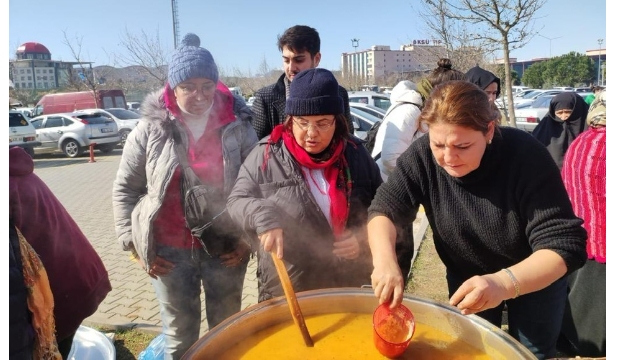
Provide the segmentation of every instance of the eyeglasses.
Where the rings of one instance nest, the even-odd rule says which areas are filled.
[[[205,96],[209,96],[213,94],[216,88],[216,84],[212,82],[213,83],[207,83],[203,85],[200,89],[195,85],[189,83],[180,85],[177,86],[178,90],[184,95],[191,96],[195,95],[198,90],[201,94]]]
[[[308,131],[312,125],[316,127],[320,132],[324,132],[329,130],[334,124],[336,119],[335,117],[331,120],[321,120],[314,124],[307,120],[303,118],[297,117],[293,118],[294,123],[304,131]]]

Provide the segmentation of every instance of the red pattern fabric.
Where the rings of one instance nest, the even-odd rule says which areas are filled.
[[[233,112],[233,96],[224,83],[219,80],[214,100],[214,105],[212,110],[203,135],[196,141],[186,125],[184,125],[174,93],[167,85],[163,96],[167,108],[177,120],[181,122],[189,137],[189,144],[188,155],[190,163],[194,171],[202,181],[216,187],[222,188],[224,184],[224,171],[222,150],[221,127],[235,120],[235,116]],[[157,218],[154,223],[154,236],[158,244],[167,245],[179,248],[201,247],[200,242],[193,239],[186,225],[181,198],[180,176],[181,172],[179,166],[171,179]]]
[[[601,263],[606,263],[606,127],[600,128],[590,128],[574,140],[566,153],[562,170],[562,176],[576,215],[584,220],[583,226],[588,233],[587,246],[588,258]]]

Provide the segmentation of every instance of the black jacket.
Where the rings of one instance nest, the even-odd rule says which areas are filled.
[[[344,152],[352,180],[352,191],[349,200],[349,211],[346,228],[352,231],[364,230],[360,245],[360,255],[358,259],[341,261],[332,253],[334,236],[330,225],[307,185],[300,167],[281,140],[270,146],[265,154],[268,139],[262,139],[243,163],[227,204],[229,213],[236,223],[242,224],[243,228],[253,236],[274,228],[282,228],[284,233],[284,260],[295,291],[334,287],[359,286],[370,283],[372,264],[366,236],[367,210],[382,180],[377,166],[358,137],[351,136],[345,147]],[[275,296],[284,295],[270,254],[259,248],[258,253],[258,274],[259,302]]]
[[[269,85],[258,90],[255,94],[255,98],[252,109],[254,115],[252,124],[256,132],[259,139],[269,135],[276,125],[281,124],[285,121],[286,90],[284,82],[285,73],[283,73],[276,83]],[[339,85],[339,91],[344,103],[344,113],[348,121],[348,129],[352,135],[354,132],[353,123],[351,119],[348,94],[345,88]]]

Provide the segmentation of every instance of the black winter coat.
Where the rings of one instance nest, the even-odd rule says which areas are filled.
[[[351,136],[344,149],[352,180],[352,191],[349,200],[349,211],[346,228],[355,233],[362,230],[363,237],[360,243],[360,256],[353,260],[340,260],[332,253],[334,237],[331,227],[308,187],[300,166],[286,148],[281,140],[270,146],[266,155],[267,139],[262,139],[243,163],[227,204],[230,216],[255,238],[259,234],[275,228],[284,228],[284,260],[295,292],[324,288],[369,285],[372,268],[372,262],[366,236],[367,210],[382,180],[377,166],[359,138]],[[258,246],[258,274],[259,302],[284,294],[270,254]]]
[[[285,73],[283,73],[276,83],[269,85],[258,90],[255,94],[255,99],[252,106],[253,116],[252,124],[259,140],[270,134],[274,127],[280,124],[284,123],[286,116],[285,112],[286,98],[286,90],[284,82]],[[344,108],[344,113],[348,121],[347,125],[350,133],[354,133],[353,123],[351,119],[348,94],[345,88],[339,85],[339,93],[343,100]]]

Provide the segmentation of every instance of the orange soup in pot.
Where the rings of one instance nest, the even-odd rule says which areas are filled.
[[[372,318],[371,314],[336,312],[305,317],[305,321],[314,343],[314,347],[307,347],[297,326],[291,321],[272,326],[245,337],[217,358],[222,360],[231,359],[261,360],[274,359],[386,359],[374,347]],[[495,354],[491,356],[463,341],[416,319],[416,326],[414,335],[407,350],[398,358],[403,359],[427,359],[431,360],[448,359],[496,359]]]

